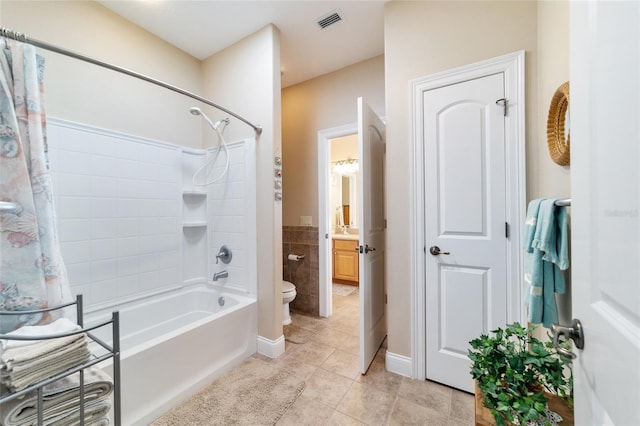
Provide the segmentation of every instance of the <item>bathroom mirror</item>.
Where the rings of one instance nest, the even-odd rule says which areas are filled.
[[[352,229],[357,228],[357,210],[356,206],[357,202],[357,175],[356,173],[348,175],[342,175],[342,203],[345,220],[344,222],[346,226]]]
[[[570,121],[569,116],[570,112],[569,103],[569,82],[567,81],[558,87],[550,103],[547,125],[547,142],[549,153],[553,161],[562,166],[566,166],[570,164]]]
[[[343,222],[342,223],[348,227],[351,227],[350,204],[350,178],[347,176],[341,175],[342,195],[342,199],[341,203],[342,207]]]
[[[358,152],[358,134],[351,134],[330,140],[330,159],[331,177],[330,198],[332,224],[336,232],[353,233],[358,227],[358,175],[359,171]]]
[[[358,194],[357,173],[345,174],[341,174],[332,172],[332,211],[335,212],[332,220],[334,228],[339,228],[342,224],[350,229],[358,229],[358,212],[357,208]]]

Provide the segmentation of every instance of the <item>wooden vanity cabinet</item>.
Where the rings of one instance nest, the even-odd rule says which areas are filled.
[[[356,249],[358,246],[358,240],[347,240],[333,239],[333,282],[351,285],[358,285],[359,277],[359,255]]]

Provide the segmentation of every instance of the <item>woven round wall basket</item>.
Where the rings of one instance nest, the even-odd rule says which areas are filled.
[[[566,166],[570,164],[570,151],[569,98],[569,82],[566,82],[558,87],[551,101],[549,109],[547,124],[547,141],[549,153],[553,161],[559,165]]]

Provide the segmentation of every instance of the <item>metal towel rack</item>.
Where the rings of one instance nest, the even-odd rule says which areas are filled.
[[[89,342],[97,344],[107,351],[103,355],[93,354],[90,359],[66,371],[29,386],[24,389],[12,393],[5,389],[0,393],[0,404],[22,397],[31,392],[36,392],[38,402],[36,411],[37,425],[44,425],[44,387],[56,381],[72,374],[79,373],[80,380],[79,393],[79,425],[85,425],[84,369],[112,358],[113,384],[113,421],[115,426],[121,426],[121,388],[120,349],[120,322],[119,311],[114,311],[110,320],[103,321],[88,327],[84,327],[83,296],[78,294],[75,301],[52,307],[42,309],[19,311],[0,311],[0,319],[5,316],[10,316],[46,313],[76,305],[77,323],[82,329],[65,333],[36,336],[16,336],[0,333],[0,339],[19,340],[45,340],[73,335],[81,333],[86,333]],[[97,337],[92,331],[110,325],[112,342],[108,343]]]
[[[571,198],[567,198],[563,199],[560,199],[555,201],[555,205],[558,206],[571,206],[572,201]]]
[[[0,214],[16,214],[20,212],[20,207],[18,204],[11,202],[0,201]]]

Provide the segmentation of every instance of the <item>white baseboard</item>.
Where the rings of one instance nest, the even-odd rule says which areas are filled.
[[[390,372],[398,374],[403,376],[413,378],[413,363],[412,358],[392,353],[388,351],[386,352],[385,361],[386,369]]]
[[[261,336],[257,336],[257,349],[259,353],[268,357],[273,358],[277,358],[285,352],[285,340],[283,335],[275,340],[271,340]]]

